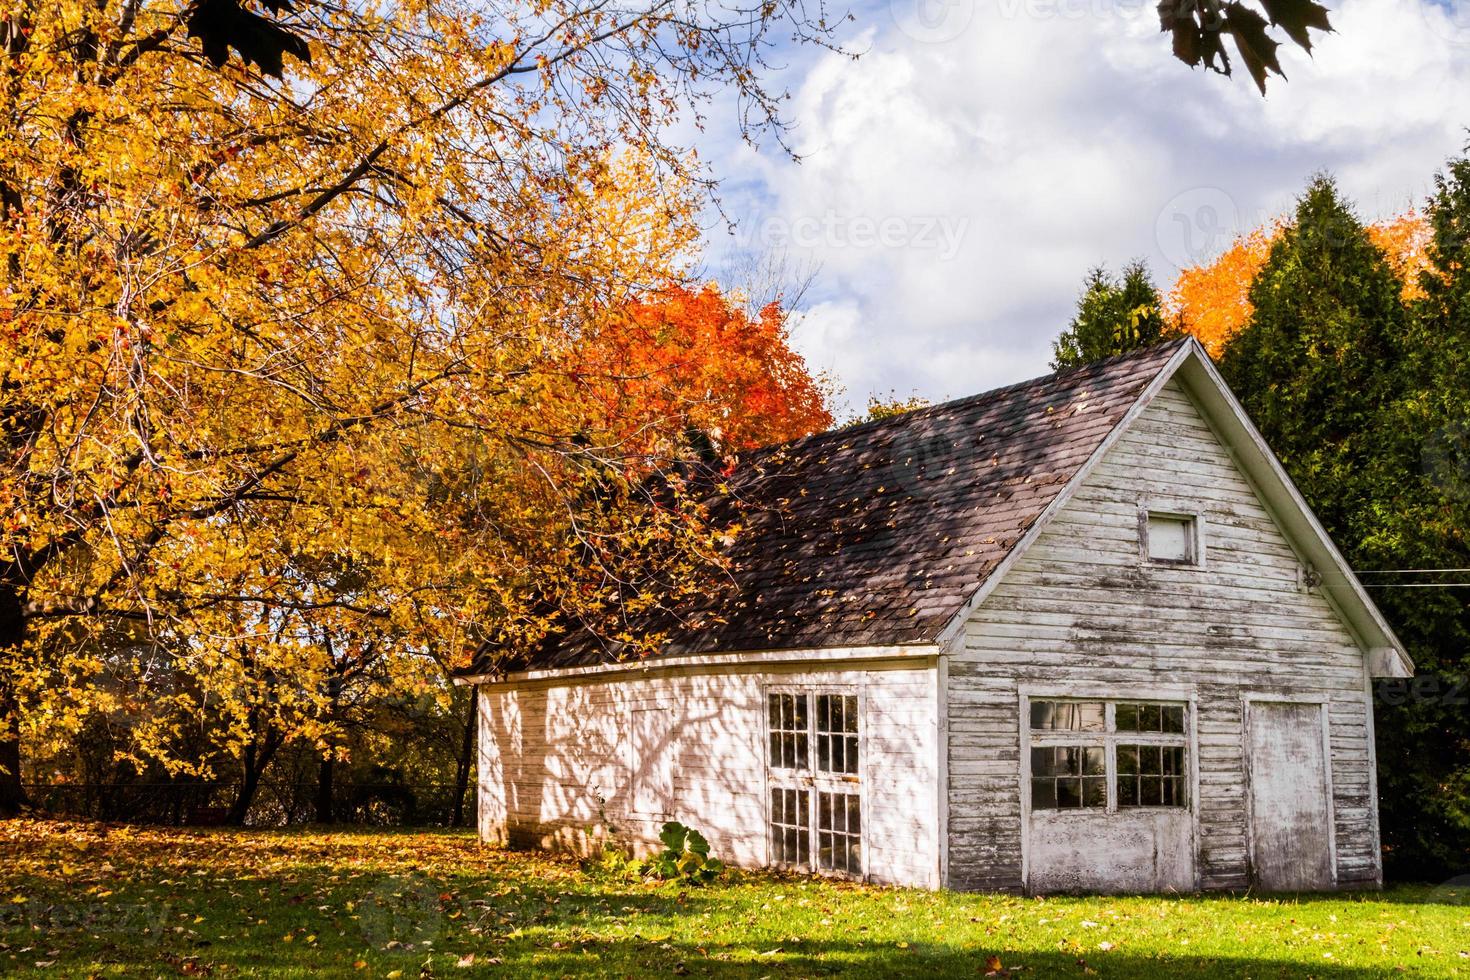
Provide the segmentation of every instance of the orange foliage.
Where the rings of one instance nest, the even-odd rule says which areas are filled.
[[[1250,285],[1286,224],[1280,220],[1241,236],[1212,263],[1182,270],[1167,299],[1168,312],[1214,356],[1245,325],[1254,310],[1249,299]],[[1405,213],[1367,226],[1368,235],[1404,282],[1403,296],[1407,300],[1422,296],[1418,275],[1427,268],[1428,222],[1412,208]]]
[[[603,322],[600,335],[580,352],[582,371],[589,373],[588,396],[615,418],[643,414],[651,423],[675,417],[712,436],[722,449],[736,451],[793,439],[832,426],[824,385],[811,375],[802,357],[790,347],[786,312],[773,302],[751,316],[711,284],[697,290],[675,285],[630,304]]]
[[[1431,236],[1431,230],[1427,220],[1413,208],[1401,215],[1370,225],[1367,230],[1371,240],[1385,255],[1390,265],[1405,284],[1403,294],[1405,299],[1417,299],[1424,295],[1419,283],[1420,275],[1429,268],[1427,249]]]
[[[1240,237],[1212,264],[1193,267],[1181,272],[1167,300],[1171,317],[1176,316],[1184,329],[1195,336],[1211,355],[1217,355],[1226,342],[1249,320],[1253,309],[1249,297],[1250,284],[1268,256],[1271,245],[1281,230],[1279,224],[1268,228],[1260,228]]]

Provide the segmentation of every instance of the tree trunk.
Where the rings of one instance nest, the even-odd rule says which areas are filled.
[[[245,748],[242,760],[242,775],[241,782],[229,811],[227,819],[231,825],[242,827],[259,786],[260,769],[256,761],[258,753],[257,745],[252,744]]]
[[[315,819],[317,823],[329,824],[334,822],[334,776],[335,760],[331,750],[320,760],[315,806]]]
[[[470,688],[469,710],[463,733],[462,743],[456,773],[455,794],[449,823],[451,827],[459,827],[464,825],[464,802],[472,769],[478,714],[478,693],[476,689]]]
[[[20,715],[15,691],[8,679],[8,674],[19,655],[25,632],[24,617],[20,593],[10,584],[0,584],[0,817],[14,816],[30,804],[21,781]]]
[[[268,724],[260,741],[251,743],[245,748],[242,758],[242,779],[236,798],[229,810],[228,822],[236,827],[243,825],[259,788],[261,776],[269,765],[275,753],[280,746],[281,740]]]

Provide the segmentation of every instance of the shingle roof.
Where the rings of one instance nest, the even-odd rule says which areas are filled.
[[[730,550],[730,586],[678,611],[683,621],[706,620],[699,630],[673,629],[661,656],[720,652],[910,644],[934,641],[1116,426],[1181,345],[1170,343],[973,396],[743,454],[729,483],[741,503],[743,528]],[[520,666],[542,669],[578,666],[616,659],[618,654],[590,635],[575,633],[552,640]],[[715,502],[711,520],[732,520],[734,507]]]

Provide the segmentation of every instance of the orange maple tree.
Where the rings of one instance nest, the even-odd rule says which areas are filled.
[[[1285,225],[1281,219],[1241,235],[1215,261],[1182,270],[1166,300],[1169,315],[1194,336],[1215,356],[1249,320],[1254,310],[1249,298],[1251,284]],[[1404,283],[1404,299],[1413,299],[1423,295],[1418,278],[1428,265],[1426,250],[1430,234],[1428,223],[1418,211],[1411,209],[1402,214],[1367,226],[1369,236]]]
[[[585,393],[600,411],[616,418],[645,417],[650,431],[668,431],[667,419],[679,419],[713,438],[722,450],[737,451],[788,440],[831,427],[825,380],[810,373],[801,355],[790,347],[788,313],[774,301],[751,314],[712,284],[697,289],[675,284],[631,302],[604,319],[575,355],[575,371],[586,380]]]

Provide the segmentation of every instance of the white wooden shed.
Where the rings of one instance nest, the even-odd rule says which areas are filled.
[[[733,585],[689,614],[719,621],[672,637],[662,654],[632,663],[578,635],[564,636],[520,664],[469,672],[480,702],[479,829],[486,841],[585,849],[610,829],[639,846],[652,846],[662,822],[674,818],[703,830],[719,856],[742,866],[781,866],[898,884],[963,889],[1160,892],[1214,889],[1317,890],[1381,884],[1370,678],[1408,676],[1412,666],[1392,632],[1197,344],[1189,339],[885,420],[807,438],[743,458],[734,479],[743,498],[764,502],[732,548]]]

